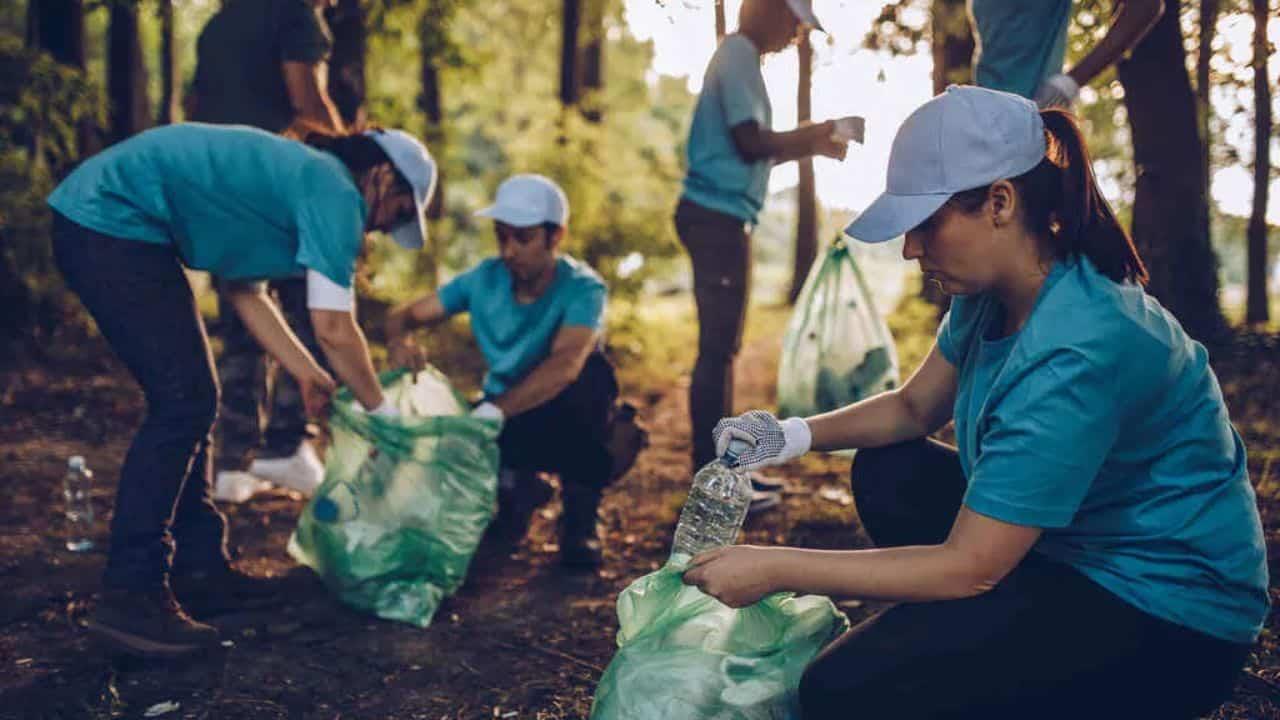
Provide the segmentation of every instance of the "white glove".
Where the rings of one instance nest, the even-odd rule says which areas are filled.
[[[398,417],[400,414],[399,410],[393,405],[390,399],[385,397],[380,405],[371,410],[367,410],[368,414],[384,417]]]
[[[495,422],[501,427],[505,420],[504,412],[496,405],[490,402],[486,401],[476,406],[470,413],[470,417],[477,419]]]
[[[1076,98],[1081,86],[1068,74],[1055,74],[1045,80],[1035,94],[1034,100],[1039,108],[1043,109],[1052,108],[1068,108]]]
[[[764,411],[754,410],[733,418],[720,419],[712,432],[718,456],[723,457],[733,440],[740,440],[752,447],[739,455],[736,467],[742,470],[753,470],[758,468],[786,463],[808,452],[812,440],[809,426],[802,418],[793,417],[781,422],[772,414]]]

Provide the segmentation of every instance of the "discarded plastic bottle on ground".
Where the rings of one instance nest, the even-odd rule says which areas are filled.
[[[67,472],[64,478],[65,513],[67,526],[65,547],[70,551],[83,552],[92,549],[94,544],[91,538],[94,518],[91,496],[93,473],[86,465],[84,457],[77,455],[69,459]]]
[[[328,523],[351,521],[360,515],[361,509],[356,490],[358,486],[363,493],[377,495],[390,479],[390,474],[395,471],[396,463],[391,456],[383,452],[373,451],[361,464],[359,469],[350,482],[343,482],[323,496],[316,499],[313,509],[313,513],[316,519]]]
[[[745,473],[734,468],[739,455],[750,447],[744,442],[736,440],[731,442],[724,456],[709,463],[699,470],[694,477],[691,490],[682,510],[674,538],[672,556],[683,554],[691,557],[699,552],[734,543],[744,520],[751,500],[752,490],[749,479]]]

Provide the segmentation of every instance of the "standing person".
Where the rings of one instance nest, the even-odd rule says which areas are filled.
[[[497,530],[515,540],[524,535],[530,514],[541,500],[535,470],[560,473],[563,506],[560,541],[562,563],[572,568],[595,569],[602,561],[597,515],[602,493],[611,478],[613,459],[607,446],[609,414],[618,392],[614,369],[600,348],[608,289],[588,265],[558,251],[567,231],[569,205],[561,188],[542,175],[524,174],[510,177],[498,187],[494,204],[477,214],[492,218],[500,252],[452,280],[438,291],[400,306],[388,315],[387,334],[392,363],[413,365],[420,359],[410,333],[416,328],[433,325],[459,312],[470,313],[470,325],[489,368],[484,381],[484,399],[471,414],[503,424],[498,440],[504,481],[500,485]]]
[[[1142,289],[1147,272],[1131,240],[1097,187],[1083,139],[1072,116],[1013,95],[974,87],[953,87],[916,110],[901,127],[891,148],[887,189],[846,231],[859,240],[878,243],[906,233],[903,253],[954,298],[930,354],[903,387],[823,415],[782,420],[760,410],[720,422],[714,434],[718,446],[739,437],[755,447],[740,457],[745,468],[785,463],[810,449],[857,448],[851,482],[859,516],[877,549],[830,551],[734,546],[697,555],[684,578],[732,606],[744,606],[775,590],[848,596],[901,603],[857,626],[820,653],[801,679],[800,700],[806,720],[829,718],[1196,718],[1227,698],[1268,613],[1268,571],[1264,540],[1241,437],[1235,432],[1204,347],[1187,336],[1174,317]],[[954,418],[957,448],[927,438]]]
[[[1136,46],[1162,16],[1164,6],[1160,0],[1116,0],[1114,17],[1103,39],[1070,70],[1064,70],[1067,34],[1073,0],[1042,0],[1035,2],[1009,2],[1005,0],[969,0],[969,12],[977,46],[974,75],[976,85],[1013,93],[1034,100],[1042,108],[1071,106],[1080,90]]]
[[[318,416],[335,382],[300,341],[266,295],[261,281],[304,273],[306,301],[319,344],[337,376],[371,412],[395,414],[374,373],[365,339],[355,320],[352,281],[367,231],[387,231],[402,247],[420,248],[426,236],[422,213],[435,185],[435,167],[423,144],[396,129],[338,138],[318,136],[312,147],[252,128],[188,123],[151,129],[86,160],[52,192],[54,257],[70,288],[78,295],[108,343],[143,390],[148,410],[121,468],[101,599],[88,622],[90,633],[129,653],[169,657],[197,651],[217,639],[216,630],[189,617],[204,617],[277,599],[279,584],[243,574],[232,566],[225,546],[226,523],[212,500],[211,445],[219,394],[206,333],[183,267],[205,270],[226,283],[228,303],[258,341],[297,382],[307,413]]]
[[[247,125],[296,137],[315,131],[340,136],[344,125],[326,88],[327,64],[333,42],[322,12],[333,0],[226,0],[202,31],[197,44],[197,64],[190,120],[211,123]],[[215,488],[228,488],[257,482],[245,473],[309,494],[323,481],[323,467],[308,438],[308,427],[297,385],[287,373],[279,373],[268,391],[265,353],[233,308],[223,284],[216,284],[221,312],[218,325],[223,347],[217,363],[224,390],[219,414]],[[274,278],[268,283],[286,320],[312,354],[322,359],[307,310],[305,281],[301,276]]]
[[[765,199],[770,171],[775,164],[816,155],[844,159],[848,141],[833,139],[834,123],[829,121],[784,132],[773,132],[771,104],[761,72],[762,56],[790,47],[802,26],[821,28],[808,0],[745,0],[740,8],[738,32],[725,36],[709,63],[692,120],[687,147],[688,168],[675,217],[676,230],[691,259],[699,329],[698,357],[692,374],[689,399],[693,437],[692,458],[695,469],[715,458],[710,432],[717,419],[733,411],[733,362],[740,348],[749,295],[751,233]]]

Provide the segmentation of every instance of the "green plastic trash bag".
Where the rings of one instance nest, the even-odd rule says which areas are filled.
[[[470,418],[446,378],[432,368],[415,374],[400,370],[381,377],[385,395],[402,414],[397,418],[365,414],[347,388],[336,393],[331,416],[332,442],[327,454],[325,480],[301,515],[287,550],[297,561],[314,569],[344,602],[379,616],[427,627],[442,599],[463,583],[469,563],[495,511],[498,467],[497,423]]]
[[[875,308],[870,291],[850,250],[842,239],[837,239],[815,264],[799,296],[783,342],[777,389],[780,416],[807,416],[836,409],[897,386],[900,380],[895,346],[886,324]]]
[[[619,648],[598,685],[591,716],[592,720],[683,720],[687,719],[748,720],[779,720],[798,717],[797,692],[801,674],[816,653],[850,627],[847,619],[826,597],[774,594],[749,607],[734,610],[681,581],[685,563],[673,561],[661,569],[635,581],[618,596],[617,608],[620,627],[617,637]]]

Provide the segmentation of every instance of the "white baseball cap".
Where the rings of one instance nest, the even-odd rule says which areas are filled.
[[[821,31],[825,32],[812,7],[812,0],[786,0],[788,7],[799,21]]]
[[[412,188],[416,210],[415,218],[392,229],[389,234],[399,245],[407,249],[420,249],[425,243],[427,232],[425,221],[425,211],[437,183],[437,170],[436,165],[425,145],[412,135],[397,129],[367,130],[364,134],[374,140],[389,157],[394,167]]]
[[[971,86],[952,86],[914,111],[897,131],[890,153],[885,190],[844,230],[847,235],[866,243],[879,243],[900,236],[931,217],[953,194],[1024,174],[1038,165],[1046,155],[1045,127],[1034,102],[1010,93]]]
[[[554,181],[540,174],[516,174],[500,183],[493,204],[475,213],[476,216],[487,217],[515,227],[528,227],[549,223],[563,227],[567,226],[569,211],[568,201],[564,192]]]

